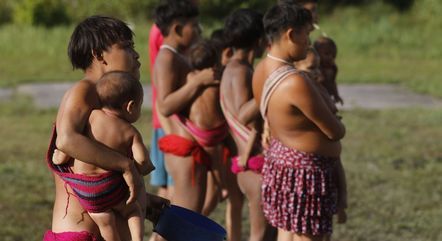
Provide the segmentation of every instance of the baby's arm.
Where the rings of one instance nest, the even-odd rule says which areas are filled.
[[[328,72],[327,75],[329,76],[329,80],[327,81],[331,82],[329,84],[330,92],[335,102],[338,103],[343,104],[343,101],[339,94],[336,81],[337,72],[337,68],[335,64],[333,67],[326,70]]]
[[[155,169],[155,168],[152,163],[149,156],[149,152],[143,142],[141,134],[134,128],[135,133],[133,137],[132,146],[132,152],[135,163],[138,170],[141,175],[146,175],[148,174]]]

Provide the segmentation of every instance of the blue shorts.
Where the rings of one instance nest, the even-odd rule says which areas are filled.
[[[163,129],[159,128],[157,129],[153,129],[150,152],[150,158],[152,162],[156,169],[150,173],[150,184],[153,186],[169,186],[173,185],[173,181],[171,176],[167,172],[165,167],[164,154],[159,148],[158,144],[158,140],[165,135]]]

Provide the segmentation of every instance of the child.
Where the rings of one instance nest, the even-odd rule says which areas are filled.
[[[193,136],[203,152],[203,155],[208,158],[210,172],[207,178],[206,198],[202,213],[207,216],[216,206],[219,201],[222,197],[222,189],[225,183],[225,176],[223,172],[222,158],[223,156],[223,144],[228,135],[228,128],[221,109],[219,101],[219,86],[215,85],[202,90],[199,96],[195,98],[187,111],[188,115],[180,114],[175,116],[179,123]],[[222,68],[219,62],[218,53],[212,41],[200,41],[193,46],[188,52],[189,62],[192,70],[188,75],[189,79],[197,75],[202,71],[210,68],[215,73],[220,71],[214,69]],[[211,78],[215,79],[215,75]]]
[[[86,131],[89,137],[123,154],[134,158],[137,169],[142,175],[147,175],[154,168],[148,156],[148,152],[143,143],[141,135],[131,124],[137,120],[140,116],[143,97],[143,90],[139,81],[134,79],[128,72],[113,71],[103,75],[97,85],[97,92],[103,108],[91,111]],[[127,219],[130,232],[133,240],[143,240],[145,209],[137,202],[126,205],[125,200],[125,191],[123,179],[117,177],[112,173],[93,165],[78,161],[73,163],[72,172],[79,175],[77,179],[93,180],[93,183],[109,182],[110,184],[98,189],[89,189],[84,185],[73,182],[69,178],[63,178],[71,186],[80,202],[100,229],[101,236],[106,240],[121,240],[116,228],[115,217],[115,212]],[[54,157],[53,162],[57,165],[64,164],[69,158],[59,151]],[[116,181],[109,181],[109,177],[115,177]],[[85,179],[83,175],[90,177]],[[116,185],[120,188],[115,189]],[[91,195],[95,198],[90,199]]]
[[[189,1],[184,0],[180,1],[172,1],[159,5],[155,11],[155,21],[165,39],[155,61],[153,77],[154,83],[157,88],[157,110],[164,118],[160,121],[167,134],[159,140],[160,149],[165,153],[166,166],[174,181],[175,187],[172,202],[177,205],[196,211],[201,212],[204,203],[207,167],[198,154],[201,150],[196,143],[194,138],[177,120],[174,116],[181,114],[187,110],[194,99],[207,87],[218,83],[213,78],[213,70],[202,71],[197,75],[191,76],[187,82],[187,75],[191,70],[188,62],[183,54],[195,41],[199,36],[200,31],[197,18],[199,9]]]
[[[269,9],[264,17],[264,26],[267,37],[271,44],[268,54],[257,66],[253,76],[253,91],[256,102],[260,104],[260,110],[271,131],[271,136],[269,146],[265,153],[265,162],[262,172],[263,176],[262,193],[264,214],[271,225],[278,228],[278,240],[284,241],[305,240],[326,240],[332,233],[332,217],[336,210],[336,202],[337,192],[334,169],[335,164],[339,158],[341,150],[340,140],[345,134],[345,128],[341,121],[330,110],[324,101],[315,84],[293,67],[292,62],[305,59],[310,42],[309,35],[312,29],[312,17],[309,11],[297,5],[280,3]]]
[[[322,75],[320,69],[320,58],[318,53],[314,48],[310,47],[308,50],[307,56],[305,59],[295,62],[295,67],[299,70],[305,72],[310,79],[313,80],[320,93],[331,112],[335,114],[338,118],[342,118],[337,115],[338,110],[336,107],[335,103],[325,88],[322,84]],[[346,223],[346,213],[345,209],[347,208],[347,188],[344,169],[340,158],[335,167],[335,171],[337,178],[336,183],[338,191],[337,212],[338,219],[338,223]]]
[[[68,53],[73,67],[84,71],[84,77],[68,90],[61,101],[53,133],[47,155],[47,161],[54,173],[55,191],[55,199],[52,217],[52,228],[44,234],[44,240],[75,240],[79,241],[92,240],[101,240],[99,228],[85,211],[78,199],[69,197],[72,190],[60,176],[71,172],[69,165],[53,165],[52,158],[57,149],[76,159],[73,164],[79,160],[107,170],[122,172],[131,194],[127,202],[131,203],[139,196],[146,198],[146,216],[151,220],[155,221],[168,201],[150,194],[136,195],[145,191],[133,160],[86,136],[84,132],[92,110],[101,108],[95,85],[104,73],[116,70],[129,72],[135,79],[139,79],[139,70],[138,53],[133,49],[132,32],[124,22],[114,18],[99,16],[92,16],[79,23],[72,34],[68,49]],[[127,219],[117,216],[116,219],[118,232],[122,240],[129,240],[130,236],[127,224]]]
[[[263,161],[262,151],[256,134],[259,129],[260,123],[259,110],[252,96],[251,82],[253,73],[253,60],[261,55],[265,45],[263,40],[264,34],[264,30],[262,24],[262,15],[250,9],[240,9],[235,11],[225,19],[224,30],[224,36],[227,46],[232,49],[232,55],[226,65],[222,76],[220,94],[222,108],[238,151],[238,156],[232,158],[232,166],[231,171],[237,174],[238,185],[249,201],[250,240],[270,240],[273,238],[267,236],[269,229],[262,212],[260,196],[261,177],[260,172],[262,167]],[[240,221],[237,223],[233,223],[228,228],[229,240],[241,240],[241,209],[235,213],[236,217],[231,217],[232,221]]]
[[[154,23],[151,28],[149,34],[149,65],[151,76],[150,76],[152,92],[152,122],[153,126],[150,152],[151,158],[156,168],[150,175],[150,184],[158,188],[157,194],[162,197],[171,198],[173,193],[173,181],[171,175],[167,171],[165,167],[164,155],[158,146],[158,140],[165,135],[160,123],[158,111],[156,109],[156,98],[157,92],[155,84],[153,82],[153,72],[155,60],[162,44],[163,44],[163,36],[158,26]],[[198,5],[198,0],[192,0],[193,4]],[[154,238],[150,239],[152,241],[156,240],[155,236]],[[154,232],[152,235],[157,236]]]
[[[323,80],[321,83],[332,97],[335,103],[343,104],[343,101],[338,92],[336,80],[337,73],[338,69],[335,61],[337,53],[337,49],[336,45],[332,39],[328,37],[320,36],[314,43],[314,47],[318,53],[320,57],[320,69],[323,76]]]

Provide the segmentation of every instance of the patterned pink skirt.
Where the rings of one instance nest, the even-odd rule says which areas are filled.
[[[337,190],[336,183],[333,176],[333,168],[336,162],[336,158],[323,157],[315,154],[302,152],[285,146],[278,140],[272,138],[269,148],[265,154],[265,161],[262,173],[263,175],[262,196],[264,215],[272,226],[296,233],[308,234],[315,235],[328,234],[332,233],[332,216],[336,212]]]

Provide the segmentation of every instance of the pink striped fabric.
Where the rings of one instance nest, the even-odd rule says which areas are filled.
[[[54,125],[53,131],[46,158],[47,164],[52,171],[62,178],[64,182],[72,188],[74,195],[79,201],[83,208],[89,212],[95,213],[105,211],[125,200],[128,196],[128,188],[123,178],[121,173],[113,172],[109,172],[95,176],[89,176],[80,174],[76,174],[72,172],[67,164],[55,165],[52,161],[52,156],[55,149],[56,148],[55,143],[57,135],[56,130]]]
[[[200,128],[187,118],[183,116],[177,114],[172,117],[181,124],[180,125],[184,128],[195,138],[196,142],[200,145],[209,147],[214,146],[218,144],[224,140],[228,135],[228,126],[224,123],[217,127],[209,130],[205,130]]]

